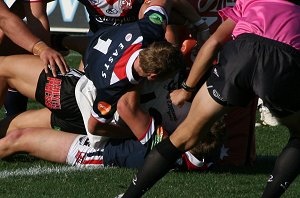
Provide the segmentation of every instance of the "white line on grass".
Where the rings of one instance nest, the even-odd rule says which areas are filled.
[[[35,167],[25,168],[13,170],[8,170],[0,171],[0,178],[6,178],[16,176],[30,176],[46,174],[55,173],[63,173],[76,171],[91,170],[91,168],[87,168],[85,169],[69,166],[49,167],[37,166]]]

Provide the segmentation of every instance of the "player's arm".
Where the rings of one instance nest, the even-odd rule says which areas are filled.
[[[40,40],[30,32],[23,21],[15,15],[11,13],[4,1],[0,1],[0,27],[4,34],[9,37],[12,41],[20,46],[30,52],[32,52],[33,46]]]
[[[184,18],[185,22],[185,24],[188,24],[195,32],[195,36],[197,40],[197,43],[200,48],[209,37],[210,35],[209,27],[207,24],[198,13],[194,7],[186,0],[174,0],[173,7],[172,5],[172,10],[170,20],[170,24],[175,23],[177,22],[172,20],[174,17],[176,21],[178,17],[175,17],[173,13],[175,13],[180,16]]]
[[[35,35],[39,37],[41,39],[48,44],[50,44],[50,27],[48,17],[46,11],[47,6],[47,2],[45,1],[32,2],[24,1],[23,6],[24,4],[24,10],[27,20],[27,25],[32,32],[34,31]]]
[[[105,137],[120,138],[124,138],[133,137],[133,135],[131,131],[127,128],[116,125],[111,123],[114,117],[114,113],[116,112],[115,108],[117,101],[110,101],[110,102],[103,98],[100,98],[99,95],[103,95],[103,93],[101,94],[97,94],[97,96],[92,108],[90,116],[88,119],[87,128],[87,134],[90,141],[92,147],[94,147],[103,140],[103,136]],[[111,96],[107,96],[108,100],[115,97]]]
[[[204,75],[212,65],[212,63],[222,45],[231,38],[231,34],[235,26],[235,22],[230,19],[228,19],[222,23],[216,31],[203,45],[198,53],[190,71],[189,75],[182,88],[174,91],[170,95],[173,104],[180,106],[182,106],[185,101],[189,100],[192,95],[192,91],[196,86],[199,81]]]
[[[203,29],[203,30],[208,28],[207,24],[205,22],[201,17],[193,6],[186,0],[174,0],[173,6],[172,7],[172,11],[174,10],[179,14],[183,16],[187,21],[187,22],[191,24],[195,24],[199,26],[199,28]],[[175,20],[174,22],[176,23]]]
[[[61,54],[51,48],[45,43],[41,41],[38,37],[31,33],[25,24],[19,17],[12,13],[4,2],[5,1],[0,1],[0,28],[7,37],[8,37],[15,43],[21,47],[34,54],[40,56],[40,57],[44,64],[45,71],[48,72],[48,64],[50,65],[53,72],[54,76],[56,76],[56,64],[64,75],[68,71],[68,67],[64,59]]]
[[[172,7],[173,1],[171,0],[145,0],[145,2],[141,7],[139,13],[139,17],[140,19],[144,17],[144,14],[148,7],[149,8],[151,6],[158,6],[163,7],[167,14],[168,15],[169,15]]]

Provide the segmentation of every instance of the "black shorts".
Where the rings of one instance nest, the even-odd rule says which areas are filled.
[[[211,74],[207,82],[208,90],[213,99],[217,102],[223,105],[236,106],[246,106],[254,97],[259,96],[274,115],[278,117],[282,117],[287,116],[300,110],[300,92],[298,91],[300,86],[300,52],[294,48],[286,44],[252,34],[245,34],[238,36],[235,40],[227,42],[220,53],[219,63],[212,68]]]
[[[42,71],[39,78],[35,95],[36,100],[46,107],[51,111],[51,124],[52,128],[57,129],[64,131],[75,133],[86,134],[82,116],[77,104],[75,96],[75,87],[79,79],[84,73],[73,69],[65,75],[57,75],[57,77],[53,77],[52,73],[49,71],[47,75],[44,70]]]

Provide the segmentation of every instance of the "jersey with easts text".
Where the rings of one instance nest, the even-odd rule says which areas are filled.
[[[86,8],[89,15],[90,20],[89,22],[91,31],[95,32],[97,29],[101,28],[114,25],[118,25],[130,22],[138,21],[138,14],[141,7],[145,0],[96,0],[79,0]]]
[[[139,79],[135,79],[132,72],[134,60],[138,57],[140,51],[155,41],[160,41],[164,40],[165,31],[164,27],[167,15],[162,7],[158,6],[150,6],[145,12],[144,18],[136,22],[122,25],[122,27],[110,27],[103,30],[99,30],[93,37],[85,55],[85,70],[87,78],[91,80],[96,88],[97,92],[95,101],[94,101],[92,114],[99,122],[104,123],[110,122],[116,109],[116,105],[119,98],[135,85],[139,83]]]

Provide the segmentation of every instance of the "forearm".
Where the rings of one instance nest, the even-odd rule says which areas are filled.
[[[221,24],[221,25],[215,32],[203,45],[198,53],[194,62],[187,80],[186,79],[186,84],[190,87],[195,87],[199,81],[204,75],[212,65],[213,61],[216,57],[217,54],[219,50],[224,44],[226,42],[231,38],[231,34],[235,26],[234,22],[230,20],[226,20],[226,21]]]
[[[32,52],[33,47],[39,40],[39,38],[32,34],[21,19],[14,15],[10,14],[7,18],[8,19],[0,19],[0,25],[1,29],[8,38],[9,38],[15,43],[26,50],[30,52]]]
[[[198,53],[194,62],[191,68],[191,70],[188,77],[186,81],[186,85],[193,88],[196,87],[196,86],[200,80],[202,78],[212,65],[212,63],[219,49],[219,45],[214,41],[212,40],[208,40],[202,47]]]
[[[174,1],[173,5],[172,10],[174,10],[179,14],[181,15],[191,24],[195,23],[201,19],[201,17],[195,8],[186,0],[174,0]]]
[[[48,18],[46,11],[46,3],[44,2],[35,2],[31,3],[27,2],[24,2],[24,7],[25,13],[27,20],[27,25],[32,32],[34,32],[35,35],[48,44],[50,43],[50,28]]]

